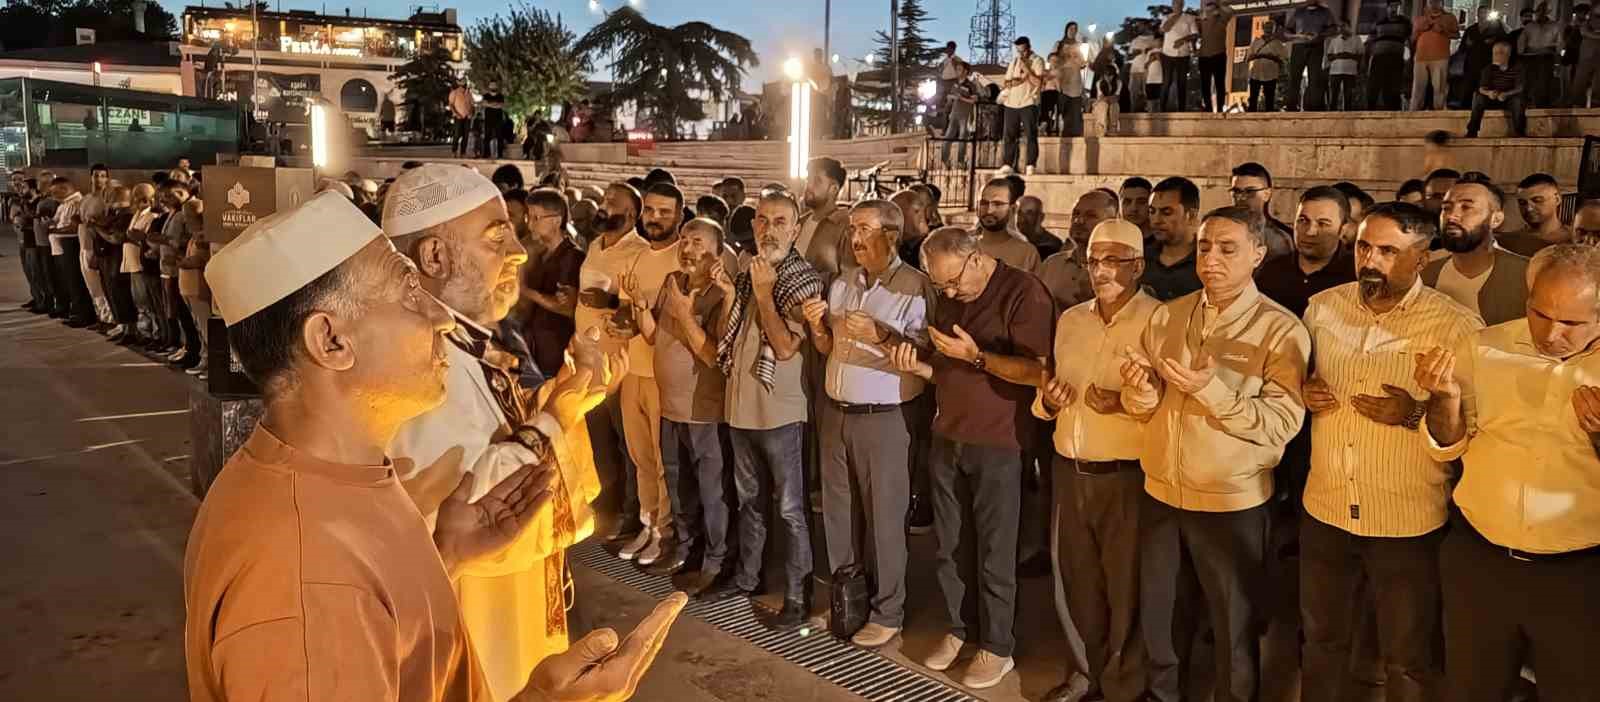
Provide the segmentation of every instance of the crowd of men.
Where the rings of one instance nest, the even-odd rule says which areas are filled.
[[[1589,105],[1600,67],[1600,17],[1592,17],[1589,3],[1577,3],[1567,18],[1553,17],[1547,1],[1522,11],[1514,23],[1484,3],[1472,23],[1445,10],[1441,0],[1431,0],[1411,9],[1401,0],[1393,0],[1364,36],[1320,0],[1311,0],[1286,14],[1268,16],[1243,49],[1249,98],[1230,109],[1227,85],[1235,11],[1218,0],[1204,0],[1198,12],[1175,0],[1162,19],[1136,21],[1139,33],[1120,51],[1107,33],[1098,42],[1081,34],[1077,22],[1067,22],[1059,40],[1036,49],[1030,36],[1017,36],[1003,79],[980,79],[950,41],[939,64],[939,109],[935,127],[945,139],[960,140],[986,125],[975,114],[974,105],[991,101],[1000,109],[990,128],[1005,141],[1002,163],[1015,172],[1031,172],[1037,164],[1037,135],[1082,136],[1085,112],[1097,101],[1107,104],[1111,125],[1120,111],[1250,111],[1399,110],[1409,100],[1409,110],[1456,108],[1472,110],[1465,136],[1477,137],[1485,110],[1506,111],[1513,136],[1526,135],[1526,109]],[[1025,137],[1027,150],[1020,154],[1019,141]]]
[[[88,192],[69,179],[46,170],[10,173],[3,211],[17,238],[30,295],[23,310],[59,320],[71,328],[90,328],[118,344],[142,351],[190,374],[204,376],[207,368],[205,335],[211,306],[202,273],[211,252],[205,241],[199,175],[189,168],[188,159],[180,159],[172,170],[153,173],[149,180],[133,184],[116,183],[104,164],[91,167]]]
[[[337,181],[303,207],[263,220],[201,264],[240,366],[262,388],[267,415],[206,496],[186,557],[187,651],[196,699],[254,699],[293,689],[340,700],[398,690],[400,699],[600,699],[635,685],[683,601],[674,596],[627,641],[600,631],[568,647],[568,609],[576,598],[563,552],[598,531],[592,502],[613,491],[623,513],[600,535],[616,554],[708,601],[764,592],[768,523],[780,528],[777,629],[801,628],[816,617],[815,582],[864,569],[870,614],[850,640],[863,648],[891,644],[906,624],[908,535],[932,532],[947,634],[921,662],[976,690],[998,685],[1013,669],[1019,574],[1035,552],[1049,563],[1069,674],[1047,699],[1181,700],[1207,663],[1213,699],[1250,701],[1260,695],[1262,632],[1277,626],[1301,643],[1302,698],[1340,700],[1377,685],[1389,699],[1507,700],[1531,665],[1542,697],[1585,700],[1598,694],[1595,585],[1600,582],[1600,356],[1600,203],[1585,202],[1563,223],[1559,183],[1534,173],[1514,191],[1525,228],[1502,233],[1508,194],[1483,174],[1437,170],[1381,201],[1347,182],[1305,189],[1289,223],[1274,217],[1272,174],[1256,162],[1233,169],[1231,206],[1202,211],[1198,186],[1179,176],[1083,192],[1062,235],[1047,229],[1044,205],[1014,173],[982,187],[973,229],[941,225],[936,190],[924,185],[842,207],[843,166],[818,157],[799,193],[771,183],[750,200],[737,177],[692,200],[665,169],[603,187],[564,187],[557,175],[528,191],[515,168],[488,179],[463,166],[413,163],[370,198]],[[29,236],[22,241],[38,308],[93,324],[94,307],[77,242],[184,241],[153,222],[199,208],[133,199],[96,173],[100,213],[59,178],[46,199],[23,179],[11,216]],[[168,308],[116,312],[123,338],[158,333]],[[821,527],[827,573],[813,573],[812,530]],[[147,273],[118,266],[108,292]],[[212,310],[187,301],[201,324]]]
[[[631,359],[621,390],[588,418],[591,435],[618,435],[624,452],[595,461],[620,466],[626,518],[608,535],[617,555],[657,574],[685,573],[688,594],[709,599],[760,593],[769,518],[784,531],[775,579],[784,602],[771,627],[801,627],[815,611],[810,538],[815,501],[831,573],[868,572],[870,616],[851,641],[869,648],[893,642],[905,624],[907,536],[931,527],[948,633],[922,663],[941,672],[968,658],[956,681],[978,690],[998,684],[1014,666],[1017,578],[1031,542],[1048,544],[1073,671],[1050,699],[1180,699],[1198,632],[1214,643],[1216,699],[1255,699],[1260,681],[1259,637],[1269,621],[1304,636],[1304,696],[1344,700],[1352,686],[1383,684],[1395,698],[1507,699],[1521,663],[1535,661],[1542,695],[1584,697],[1600,687],[1582,660],[1594,607],[1579,594],[1600,575],[1600,533],[1589,514],[1596,457],[1585,426],[1600,429],[1600,396],[1586,372],[1600,328],[1599,203],[1584,203],[1571,226],[1561,222],[1559,184],[1536,173],[1515,191],[1526,229],[1501,233],[1507,194],[1480,173],[1433,172],[1383,203],[1347,183],[1306,190],[1290,225],[1272,217],[1272,175],[1254,162],[1234,169],[1233,206],[1202,212],[1198,187],[1179,177],[1084,193],[1064,237],[1044,229],[1044,208],[1019,175],[996,177],[981,190],[975,229],[935,226],[936,204],[925,185],[841,208],[842,167],[816,158],[801,194],[772,184],[751,202],[703,195],[693,206],[666,170],[604,188],[586,254],[562,230],[572,204],[551,190],[510,194],[562,254],[525,272],[545,282],[533,305],[571,320],[545,334],[523,326],[534,348],[595,326]],[[734,245],[725,234],[730,208],[751,218],[754,240]],[[1517,592],[1517,602],[1484,611],[1494,592]]]

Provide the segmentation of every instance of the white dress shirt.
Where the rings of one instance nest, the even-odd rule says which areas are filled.
[[[1027,80],[1002,90],[999,100],[1004,107],[1018,109],[1037,105],[1046,69],[1043,59],[1037,54],[1030,54],[1026,64],[1034,75],[1038,76],[1038,81]],[[1028,76],[1028,71],[1023,70],[1025,65],[1021,56],[1012,60],[1005,75],[1006,80],[1023,79]]]
[[[1098,311],[1098,300],[1092,299],[1067,309],[1059,318],[1053,345],[1053,376],[1072,387],[1073,397],[1068,405],[1054,414],[1045,406],[1041,395],[1036,395],[1031,412],[1040,419],[1055,420],[1053,438],[1055,450],[1064,457],[1091,462],[1140,459],[1144,436],[1144,424],[1126,414],[1101,414],[1088,407],[1083,399],[1090,385],[1114,392],[1120,391],[1121,382],[1119,350],[1126,346],[1138,348],[1152,316],[1162,303],[1140,290],[1106,324]]]
[[[1438,461],[1461,459],[1465,469],[1452,497],[1472,527],[1495,545],[1533,553],[1562,553],[1600,545],[1600,461],[1587,433],[1580,427],[1570,399],[1578,386],[1600,386],[1600,355],[1595,346],[1564,360],[1541,356],[1534,345],[1526,319],[1518,319],[1485,329],[1456,349],[1456,377],[1462,386],[1462,408],[1468,428],[1463,440],[1441,447],[1429,433],[1429,447]]]
[[[1199,33],[1198,20],[1194,15],[1187,13],[1182,13],[1172,26],[1163,33],[1162,40],[1162,54],[1171,57],[1190,57],[1194,50],[1193,36]]]
[[[1385,397],[1384,383],[1402,388],[1418,399],[1426,396],[1414,382],[1415,359],[1435,347],[1452,348],[1484,327],[1480,318],[1439,291],[1425,286],[1419,279],[1396,307],[1380,315],[1374,313],[1360,300],[1358,283],[1346,283],[1311,297],[1303,320],[1312,339],[1314,375],[1326,383],[1340,403],[1335,409],[1311,416],[1311,464],[1304,495],[1304,508],[1316,520],[1356,535],[1372,537],[1408,537],[1429,533],[1446,522],[1450,472],[1448,465],[1433,458],[1420,431],[1380,424],[1358,413],[1350,402],[1355,394]]]

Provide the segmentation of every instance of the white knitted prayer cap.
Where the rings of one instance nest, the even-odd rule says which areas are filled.
[[[399,175],[390,187],[382,214],[382,228],[389,237],[400,237],[452,220],[501,195],[499,189],[487,178],[472,168],[445,164],[425,164]]]
[[[329,189],[314,196],[296,208],[275,213],[252,224],[210,258],[204,274],[213,295],[214,306],[227,325],[233,325],[292,294],[353,256],[372,241],[383,236],[383,232],[348,199]]]

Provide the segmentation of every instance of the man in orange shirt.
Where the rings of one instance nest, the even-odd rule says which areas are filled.
[[[471,121],[475,110],[473,97],[465,82],[456,85],[450,92],[447,99],[447,103],[451,114],[454,120],[454,128],[452,146],[452,153],[459,157],[465,157],[468,143],[467,137]]]
[[[1446,80],[1452,39],[1458,34],[1459,24],[1455,16],[1442,8],[1442,0],[1429,0],[1426,8],[1414,24],[1413,36],[1415,61],[1410,101],[1410,110],[1421,111],[1428,86],[1433,88],[1432,109],[1439,110],[1444,109],[1447,90]]]
[[[300,207],[259,220],[214,256],[205,273],[243,371],[262,388],[265,413],[242,448],[231,457],[204,499],[191,534],[184,563],[185,647],[190,697],[193,702],[383,700],[394,702],[489,701],[491,697],[451,586],[466,564],[496,556],[549,514],[555,485],[550,452],[541,452],[471,503],[466,479],[444,501],[435,520],[427,523],[400,482],[386,450],[401,424],[440,405],[445,396],[451,314],[421,286],[417,270],[359,210],[338,194],[321,193]],[[686,598],[671,595],[625,640],[604,628],[541,662],[514,697],[515,702],[554,700],[615,701],[630,697]],[[593,403],[576,390],[557,402]],[[573,388],[585,388],[593,371],[581,371]]]

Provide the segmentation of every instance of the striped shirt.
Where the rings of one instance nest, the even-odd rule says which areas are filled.
[[[1431,457],[1423,434],[1403,427],[1379,424],[1355,411],[1350,399],[1357,394],[1385,397],[1384,384],[1400,387],[1416,397],[1426,397],[1412,379],[1417,357],[1435,347],[1452,348],[1484,326],[1478,316],[1418,279],[1397,307],[1376,315],[1360,301],[1358,283],[1347,283],[1312,296],[1304,320],[1312,339],[1315,375],[1325,381],[1340,404],[1334,409],[1311,417],[1312,460],[1304,494],[1304,508],[1315,519],[1355,535],[1371,537],[1411,537],[1431,532],[1446,521],[1450,471],[1447,465]]]
[[[1570,399],[1579,386],[1600,385],[1600,350],[1594,346],[1564,360],[1542,356],[1534,345],[1526,319],[1517,319],[1484,330],[1456,346],[1456,376],[1462,387],[1462,408],[1467,427],[1466,437],[1451,446],[1439,447],[1430,434],[1427,440],[1436,460],[1462,459],[1463,473],[1452,497],[1472,527],[1491,542],[1503,547],[1536,553],[1563,553],[1600,545],[1600,461],[1587,433],[1580,426]]]

